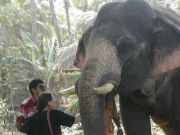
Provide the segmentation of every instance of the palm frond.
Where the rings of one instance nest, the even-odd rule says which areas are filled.
[[[73,60],[74,60],[77,48],[77,44],[76,42],[70,45],[59,48],[57,54],[57,59],[55,63],[58,64],[55,66],[59,67],[57,68],[61,70],[64,69],[75,69],[75,67],[73,67]]]
[[[25,32],[21,31],[21,36],[24,42],[24,43],[26,46],[31,48],[33,52],[33,56],[35,56],[35,58],[34,59],[38,57],[39,48],[37,46],[32,40]]]
[[[36,21],[38,29],[38,31],[40,31],[45,35],[51,37],[53,36],[53,34],[50,27],[48,25],[41,21]]]
[[[45,47],[41,44],[39,48],[38,58],[35,60],[37,61],[39,66],[46,67],[47,65],[45,53],[44,48]]]
[[[56,40],[54,38],[51,40],[51,44],[50,47],[51,45],[48,57],[48,63],[50,64],[54,64],[55,63],[56,53]]]
[[[21,57],[7,56],[3,58],[3,60],[4,64],[9,65],[15,64],[20,66],[24,65],[23,66],[30,70],[34,70],[35,68],[35,66],[33,62],[25,58]]]

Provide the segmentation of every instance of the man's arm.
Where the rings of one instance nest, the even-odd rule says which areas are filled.
[[[19,108],[16,115],[16,120],[15,127],[20,131],[21,128],[25,119],[24,115],[25,117],[25,112],[24,114],[25,110],[24,105],[21,104],[19,107]]]
[[[22,126],[22,122],[18,121],[17,120],[15,126],[17,129],[17,130],[21,131],[20,130]]]

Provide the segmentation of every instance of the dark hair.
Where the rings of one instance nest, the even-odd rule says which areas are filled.
[[[33,94],[32,89],[35,88],[40,84],[44,83],[44,81],[40,79],[35,79],[31,80],[31,82],[29,84],[29,90],[31,94],[32,96]]]
[[[52,101],[52,97],[53,98],[51,93],[45,92],[41,94],[38,99],[37,104],[37,110],[39,111],[43,111],[43,109],[47,106],[49,101]]]

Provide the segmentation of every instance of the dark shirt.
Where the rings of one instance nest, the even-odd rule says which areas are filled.
[[[48,126],[47,113],[47,111],[41,111],[43,112],[38,112],[36,113],[25,122],[21,129],[21,132],[23,132],[29,135],[51,135],[50,130]],[[53,131],[53,135],[61,135],[61,125],[65,126],[70,127],[74,124],[75,117],[69,115],[59,110],[51,110],[50,115],[51,126]]]

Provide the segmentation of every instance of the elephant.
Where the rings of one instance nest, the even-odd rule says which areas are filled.
[[[160,96],[164,93],[161,91],[165,91],[166,88],[168,93],[168,83],[170,83],[171,75],[173,72],[171,71],[172,73],[168,72],[165,74],[161,74],[161,75],[157,77],[157,76],[153,78],[149,78],[144,84],[144,86],[140,89],[139,94],[143,95],[144,99],[144,102],[148,102],[148,104],[152,106],[153,103],[155,103],[155,100],[160,100],[162,96]],[[152,116],[153,121],[157,124],[162,128],[166,135],[175,135],[170,124],[166,119],[159,116],[159,117],[155,115],[151,114]],[[84,48],[81,46],[84,46],[82,42],[83,37],[82,39],[80,39],[76,57],[74,61],[74,66],[79,67],[77,68],[83,69],[84,67],[85,52],[81,49]],[[107,99],[110,104],[111,104],[114,102],[112,93],[108,93],[105,98],[105,107],[107,103]],[[76,83],[76,91],[78,91],[77,87],[78,83],[78,80]],[[158,107],[156,104],[154,107]],[[144,96],[145,94],[146,96],[146,97]],[[173,74],[172,76],[174,76]],[[116,123],[118,123],[117,121]],[[121,124],[117,124],[119,125]],[[121,126],[117,126],[119,127]],[[121,134],[123,134],[122,132]],[[169,81],[166,81],[167,80]],[[75,94],[75,91],[74,92]],[[158,92],[155,92],[156,91]]]
[[[173,74],[174,73],[171,71],[172,73],[168,72],[166,74],[162,74],[159,76],[155,76],[157,77],[147,79],[147,80],[144,84],[142,88],[140,89],[139,94],[141,94],[144,98],[144,102],[148,102],[149,105],[153,104],[154,101],[157,100],[161,99],[161,95],[164,93],[161,91],[165,91],[164,87],[167,88],[170,86],[166,84],[170,83],[171,74]],[[84,67],[84,65],[85,53],[83,49],[84,47],[83,41],[84,37],[80,39],[77,51],[76,57],[74,61],[74,66],[79,67],[77,68],[83,69]],[[164,118],[163,119],[160,115],[159,117],[155,115],[151,114],[152,116],[153,121],[157,124],[163,129],[166,134],[167,135],[175,135],[169,122]],[[112,104],[113,100],[112,99],[113,95],[112,94],[114,93],[107,93],[105,99],[106,99]],[[105,100],[105,107],[107,103],[106,103],[107,101]],[[77,86],[76,87],[76,91],[78,91],[77,88]],[[157,105],[153,106],[156,107],[157,107]],[[85,32],[89,32],[89,30]],[[166,80],[168,80],[168,83],[167,82]],[[175,75],[171,75],[173,76]],[[77,85],[77,81],[76,84]],[[146,105],[145,103],[144,105]],[[168,90],[167,91],[168,93]],[[155,92],[156,91],[158,92]]]
[[[109,3],[101,8],[93,24],[82,36],[79,43],[76,57],[79,57],[80,52],[82,52],[83,69],[78,82],[78,98],[82,124],[85,135],[104,135],[104,116],[105,98],[107,94],[118,95],[120,96],[120,107],[124,129],[127,135],[151,135],[150,118],[151,116],[158,125],[169,135],[179,135],[180,133],[180,82],[180,20],[178,15],[172,11],[168,9],[150,4],[142,0],[135,0],[122,3]]]

